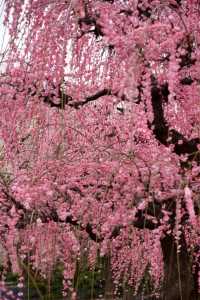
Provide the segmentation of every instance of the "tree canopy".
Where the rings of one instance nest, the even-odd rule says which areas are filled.
[[[67,292],[75,275],[77,262],[82,255],[87,255],[90,263],[94,265],[97,254],[110,256],[113,276],[116,286],[124,280],[137,291],[147,268],[152,278],[156,292],[164,288],[164,299],[198,299],[199,280],[200,186],[200,156],[199,152],[200,108],[199,102],[200,90],[200,6],[198,0],[92,0],[26,0],[5,0],[5,24],[8,28],[10,37],[8,52],[5,57],[7,69],[0,75],[0,139],[1,143],[0,172],[0,241],[4,250],[4,267],[6,272],[11,262],[12,270],[22,275],[21,263],[29,256],[32,268],[38,270],[44,275],[53,270],[56,263],[61,261],[63,265],[64,291]],[[170,256],[174,264],[174,274],[166,278],[170,264]]]

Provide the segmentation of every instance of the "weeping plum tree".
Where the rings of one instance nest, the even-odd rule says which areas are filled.
[[[167,300],[198,299],[200,266],[200,210],[200,156],[199,152],[200,108],[199,104],[200,90],[200,6],[198,0],[112,0],[81,0],[36,0],[18,1],[5,0],[5,25],[9,28],[10,41],[6,56],[6,68],[0,79],[0,137],[1,141],[0,202],[0,238],[4,253],[4,263],[5,273],[11,263],[12,270],[22,275],[21,266],[28,256],[32,267],[44,275],[50,273],[58,261],[63,263],[64,293],[71,289],[71,284],[76,272],[77,263],[83,255],[87,255],[90,264],[94,266],[97,255],[109,256],[113,279],[116,286],[123,282],[130,284],[136,294],[147,269],[151,277],[156,291],[160,291],[161,298]]]

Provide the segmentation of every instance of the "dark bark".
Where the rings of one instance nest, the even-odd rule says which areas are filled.
[[[181,252],[177,253],[177,245],[175,240],[173,236],[166,235],[161,241],[164,263],[164,276],[163,291],[161,299],[164,300],[195,300],[199,299],[198,297],[198,293],[199,292],[195,291],[194,277],[192,273],[192,265],[191,260],[189,254],[187,250],[186,244],[183,235],[180,241],[181,247],[180,251]]]
[[[195,138],[190,140],[186,138],[183,134],[174,129],[170,129],[170,127],[165,118],[164,113],[164,104],[168,101],[168,97],[169,93],[167,84],[161,87],[157,85],[156,79],[152,76],[152,80],[151,99],[154,118],[153,121],[149,126],[152,130],[156,139],[162,144],[167,147],[173,144],[174,148],[174,152],[178,155],[182,155],[184,154],[188,156],[188,160],[194,160],[198,163],[200,163],[200,156],[198,150],[198,145],[200,142],[200,138]]]
[[[59,98],[62,100],[58,103],[55,103],[52,96],[50,95],[43,97],[41,94],[41,98],[43,98],[44,103],[46,103],[51,107],[55,107],[60,109],[64,109],[66,105],[67,105],[75,109],[78,109],[88,103],[96,100],[104,96],[112,95],[112,91],[109,89],[103,89],[92,95],[85,98],[85,99],[78,101],[74,101],[71,96],[68,95],[63,93],[59,90]]]
[[[114,291],[115,287],[113,281],[111,265],[110,259],[109,255],[105,260],[105,272],[106,276],[105,281],[105,289],[104,296],[105,300],[109,300],[114,298]]]
[[[102,30],[102,26],[99,24],[98,23],[96,19],[90,16],[86,16],[88,17],[80,18],[78,21],[79,27],[80,25],[81,32],[81,36],[79,38],[83,36],[84,34],[89,33],[94,33],[94,34],[96,37],[97,38],[101,37],[99,36],[104,36],[104,34]],[[88,25],[86,26],[94,27],[94,29],[89,29],[88,31],[84,31],[83,28],[82,30],[83,24]]]
[[[149,19],[150,18],[152,14],[152,10],[150,6],[145,6],[145,8],[143,4],[142,6],[142,1],[139,0],[138,3],[137,7],[138,15],[139,19],[143,21],[146,19]]]

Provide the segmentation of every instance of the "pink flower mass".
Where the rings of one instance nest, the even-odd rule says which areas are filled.
[[[124,281],[136,295],[144,278],[148,272],[155,291],[160,293],[157,299],[172,300],[199,300],[200,246],[200,104],[200,5],[198,0],[75,0],[5,0],[5,25],[9,31],[9,46],[5,55],[6,67],[0,77],[0,243],[4,251],[3,265],[5,274],[11,265],[12,271],[23,277],[22,263],[29,257],[32,268],[44,276],[53,271],[58,262],[63,264],[63,294],[71,290],[72,299],[76,299],[76,293],[71,286],[76,273],[77,261],[87,255],[89,268],[94,269],[98,255],[109,257],[111,271],[116,288]]]

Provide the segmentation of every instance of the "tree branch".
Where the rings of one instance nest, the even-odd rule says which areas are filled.
[[[157,140],[162,144],[166,146],[174,145],[174,152],[178,155],[187,154],[190,161],[194,159],[198,162],[200,162],[200,156],[198,153],[198,144],[200,144],[200,139],[198,138],[193,139],[189,140],[176,130],[174,129],[170,129],[168,124],[164,116],[164,111],[163,106],[165,101],[166,103],[169,93],[167,85],[164,90],[163,87],[159,87],[156,82],[155,78],[152,78],[151,99],[154,118],[152,124],[148,124],[151,129],[153,128],[153,132]]]
[[[92,95],[85,98],[84,100],[80,101],[73,101],[72,97],[59,91],[59,97],[60,101],[59,103],[55,103],[52,98],[53,98],[54,95],[42,96],[39,96],[44,99],[44,103],[47,103],[51,107],[55,107],[60,109],[64,109],[66,105],[67,105],[75,109],[78,109],[88,103],[96,100],[104,96],[114,95],[117,96],[117,93],[112,93],[111,89],[104,89]]]
[[[92,224],[88,223],[86,225],[82,224],[78,220],[74,219],[72,215],[67,216],[64,220],[60,219],[55,209],[49,207],[50,213],[48,214],[42,212],[38,213],[38,218],[40,218],[43,223],[47,223],[51,220],[57,223],[62,223],[69,224],[73,226],[77,227],[82,231],[86,231],[90,239],[98,243],[103,241],[104,237],[97,235],[94,231]],[[18,229],[24,229],[29,223],[31,219],[32,211],[26,208],[23,204],[18,201],[4,188],[2,191],[15,207],[18,211],[19,210],[23,211],[23,215],[21,215],[15,227]],[[131,224],[130,224],[139,229],[143,229],[146,228],[150,230],[157,228],[161,224],[158,222],[153,222],[153,218],[147,218],[147,210],[138,210]],[[120,230],[124,228],[123,224],[115,226],[110,235],[110,239],[117,237],[120,233]]]

